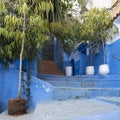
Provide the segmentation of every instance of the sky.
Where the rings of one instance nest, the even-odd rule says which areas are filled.
[[[93,7],[99,7],[100,8],[105,7],[109,8],[111,5],[111,0],[93,0]]]

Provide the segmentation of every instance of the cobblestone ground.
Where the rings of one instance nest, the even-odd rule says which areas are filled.
[[[120,120],[120,107],[115,104],[113,104],[99,100],[100,99],[90,99],[86,100],[80,100],[62,101],[57,101],[45,103],[39,103],[36,108],[34,112],[32,113],[21,116],[10,116],[5,112],[1,114],[0,115],[0,120],[114,120]]]

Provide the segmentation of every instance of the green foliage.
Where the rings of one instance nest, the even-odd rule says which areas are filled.
[[[87,10],[87,5],[89,2],[89,0],[77,0],[80,10],[81,15],[85,13]]]
[[[25,42],[24,57],[30,59],[28,60],[33,60],[34,58],[37,54],[38,49],[43,42],[47,37],[46,33],[50,32],[49,31],[48,24],[48,20],[43,17],[44,16],[44,12],[48,12],[50,10],[54,11],[53,10],[53,6],[51,1],[38,1],[30,0],[32,1],[26,0],[21,0],[19,1],[12,1],[4,3],[2,0],[0,3],[0,26],[0,58],[3,59],[5,58],[7,62],[7,59],[12,59],[19,58],[20,49],[21,45],[22,39],[25,38]],[[26,14],[25,22],[26,22],[25,28],[25,32],[23,32],[23,21],[24,23],[23,15]],[[11,7],[16,6],[13,8]],[[12,51],[16,50],[15,51],[15,52]],[[7,52],[2,52],[5,51]],[[31,56],[29,55],[32,54]]]
[[[87,9],[86,6],[88,4],[89,0],[86,0],[84,3],[83,0],[78,0],[79,5],[81,8],[81,9],[78,21],[76,18],[67,17],[61,22],[56,22],[52,24],[51,25],[51,29],[52,33],[62,41],[64,50],[68,53],[69,53],[75,49],[80,43],[84,41],[85,42],[89,41],[90,43],[94,44],[104,42],[108,39],[112,39],[112,35],[117,32],[117,29],[113,29],[113,24],[112,19],[110,15],[109,11],[108,11],[104,8],[100,9],[96,8],[94,8],[88,11],[85,9]]]
[[[1,0],[0,3],[0,16],[2,13],[6,13],[6,8],[3,0]]]
[[[75,30],[74,21],[73,21],[69,19],[65,19],[64,21],[61,22],[63,23],[59,22],[58,22],[51,24],[51,30],[54,35],[60,39],[63,45],[64,51],[68,53],[69,55],[73,49],[74,49],[76,44],[77,44],[76,41]]]
[[[83,3],[83,0],[76,0],[78,3],[79,8],[80,6],[80,10],[77,11],[80,11],[80,15],[79,13],[80,19],[78,19],[78,20],[70,15],[69,17],[68,14],[70,14],[66,12],[66,16],[64,16],[64,20],[59,22],[52,23],[51,27],[50,27],[53,34],[60,39],[63,45],[64,51],[68,53],[69,55],[81,42],[86,41],[87,41],[89,37],[89,35],[86,31],[87,27],[83,22],[85,18],[85,13],[87,9],[86,6],[88,4],[89,0],[85,0]],[[72,11],[72,7],[73,1],[65,0],[64,1],[65,5],[69,5],[66,7],[65,6],[66,10],[67,12],[67,10]]]
[[[45,41],[46,32],[48,32],[48,25],[42,14],[43,14],[46,12],[47,15],[50,10],[51,10],[52,12],[53,8],[51,1],[38,1],[30,0],[32,1],[26,0],[19,0],[17,4],[15,5],[17,5],[16,9],[14,9],[10,8],[11,5],[9,5],[9,1],[6,5],[10,6],[7,9],[7,6],[5,9],[5,5],[4,2],[0,2],[0,6],[2,7],[0,10],[0,12],[8,11],[7,14],[1,16],[3,20],[3,24],[1,25],[0,26],[0,36],[3,36],[4,39],[0,39],[1,43],[4,42],[2,43],[6,42],[3,40],[7,40],[7,41],[11,40],[10,43],[6,43],[5,46],[6,53],[3,53],[4,48],[3,49],[2,44],[0,45],[1,51],[0,53],[3,54],[4,57],[0,59],[5,59],[6,62],[8,60],[6,57],[7,54],[8,58],[14,59],[16,55],[17,54],[13,54],[13,50],[16,48],[16,44],[18,49],[18,50],[20,58],[19,75],[18,97],[19,99],[20,97],[21,86],[22,76],[22,60],[24,56],[30,60],[33,60],[35,56],[36,55],[34,51],[37,51],[41,44],[44,39]],[[29,93],[30,92],[28,88],[26,89]],[[11,0],[10,3],[12,2]],[[49,4],[49,8],[48,6]]]
[[[102,41],[100,40],[106,41],[110,36],[109,32],[111,32],[108,30],[111,30],[113,25],[111,16],[110,15],[108,11],[107,12],[105,8],[101,9],[95,8],[87,12],[85,21],[84,25],[85,23],[85,30],[88,35],[89,33],[90,39],[90,40],[95,41]]]
[[[86,13],[86,16],[83,23],[84,23],[84,25],[83,29],[85,34],[83,34],[83,36],[85,39],[85,40],[90,42],[90,44],[92,44],[94,46],[99,43],[102,43],[104,56],[104,63],[106,63],[106,58],[105,43],[107,40],[112,39],[113,34],[117,32],[117,29],[113,28],[114,25],[113,24],[112,18],[111,17],[109,11],[108,11],[104,8],[100,9],[96,8],[94,8],[90,10]]]

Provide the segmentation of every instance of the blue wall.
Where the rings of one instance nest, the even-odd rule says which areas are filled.
[[[18,82],[18,73],[19,75],[18,71],[14,65],[10,65],[10,68],[9,69],[5,69],[3,65],[1,65],[0,68],[0,111],[6,110],[8,105],[6,104],[8,104],[8,100],[12,98],[17,98]],[[30,87],[31,91],[31,106],[29,107],[35,107],[37,102],[49,100],[51,100],[52,94],[52,85],[47,83],[48,82],[45,82],[35,77],[31,76],[30,82],[31,81]],[[23,95],[22,95],[23,97],[25,96]]]
[[[106,63],[108,64],[110,69],[110,73],[108,73],[113,75],[116,74],[120,74],[120,61],[119,61],[114,58],[113,57],[112,55],[114,54],[115,57],[120,58],[120,39],[117,40],[117,41],[109,45],[106,45],[107,59]],[[93,60],[93,64],[95,68],[95,74],[100,74],[98,73],[99,67],[99,65],[103,64],[103,52],[101,44],[99,48],[99,53],[98,54],[94,56]]]
[[[32,61],[28,61],[24,59],[22,62],[22,69],[28,71],[28,69],[31,71],[29,71],[32,75],[37,76],[38,72],[38,63],[37,58]],[[14,65],[19,71],[19,62],[21,61],[18,60],[16,60],[13,62],[14,63],[10,65]]]
[[[119,61],[114,58],[113,58],[112,54],[114,54],[115,57],[120,58],[120,39],[117,40],[117,41],[109,45],[106,45],[106,49],[107,55],[106,54],[107,59],[106,63],[108,64],[110,69],[110,73],[108,73],[113,75],[116,74],[120,74],[120,61]],[[103,50],[101,44],[99,47],[99,53],[95,55],[94,54],[93,60],[93,64],[95,68],[95,74],[100,74],[98,73],[99,67],[99,65],[103,64]]]
[[[99,65],[103,64],[104,58],[102,45],[100,43],[99,48],[99,52],[93,56],[93,65],[95,70],[95,74],[100,74],[98,73],[99,71]],[[107,49],[106,48],[106,50],[107,50]],[[108,57],[107,56],[107,58],[108,58]]]
[[[52,85],[33,76],[31,76],[30,81],[30,87],[31,93],[30,91],[31,95],[30,93],[31,97],[29,107],[34,108],[35,108],[36,104],[39,102],[48,101],[52,100],[52,96],[53,90]],[[27,81],[27,75],[28,74],[24,73],[24,77]],[[24,98],[26,98],[25,95],[22,94]]]
[[[73,52],[72,53],[69,58],[69,61],[70,65],[66,62],[66,66],[69,65],[69,67],[71,65],[73,69],[73,75],[81,75],[85,74],[86,60],[86,54],[82,53],[78,50],[77,50]]]
[[[120,74],[120,61],[117,60],[112,57],[112,55],[113,53],[115,57],[120,58],[120,39],[110,45],[108,45],[108,51],[109,49],[108,56],[109,54],[108,59],[108,60],[110,67],[109,65],[110,69],[110,73],[113,74]]]
[[[18,71],[14,69],[16,68],[14,68],[6,69],[2,67],[1,69],[0,67],[0,110],[2,111],[6,109],[7,109],[7,107],[8,99],[12,98],[16,98],[17,96],[18,79]]]
[[[86,51],[87,45],[84,43],[82,43],[77,49],[80,53],[80,59],[76,61],[74,59],[76,58],[71,59],[70,61],[66,60],[67,61],[63,60],[63,65],[62,63],[63,68],[63,72],[65,72],[65,66],[66,66],[71,62],[72,67],[73,65],[73,75],[85,75],[85,70],[87,68],[85,67],[89,65],[90,57],[89,55],[85,55],[87,54]],[[107,60],[106,58],[106,63],[108,64],[110,69],[110,73],[108,74],[120,74],[120,61],[117,60],[112,57],[112,54],[115,54],[116,57],[120,58],[120,53],[119,55],[120,47],[120,39],[117,40],[117,41],[109,45],[106,45],[105,48],[107,53],[106,56]],[[95,75],[98,75],[99,73],[99,65],[103,64],[103,60],[104,58],[102,45],[100,43],[99,48],[99,52],[93,56],[93,65],[95,69]],[[55,37],[54,42],[54,60],[57,61],[57,55],[56,57],[57,51],[56,53],[57,46],[56,48],[57,40]]]
[[[85,74],[86,62],[86,55],[80,52],[80,59],[74,63],[74,75],[81,75]]]
[[[106,63],[109,65],[110,69],[110,73],[108,74],[120,74],[120,61],[117,60],[112,57],[112,54],[115,54],[116,57],[120,58],[120,53],[119,55],[120,47],[120,39],[115,42],[109,45],[107,45],[105,46],[106,52]],[[86,55],[86,53],[81,53],[80,51],[80,60],[75,62],[74,65],[74,73],[75,73],[74,75],[82,74],[83,76],[85,73],[85,69],[87,65],[88,67],[90,59],[90,55]],[[99,73],[99,65],[103,64],[104,58],[102,45],[100,43],[99,48],[99,52],[93,56],[93,65],[95,69],[95,74],[98,75]]]

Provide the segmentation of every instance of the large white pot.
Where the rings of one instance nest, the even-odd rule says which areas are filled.
[[[108,64],[103,64],[99,66],[99,74],[102,75],[106,75],[110,72]]]
[[[87,66],[86,69],[86,75],[94,75],[94,66]]]
[[[65,72],[66,76],[72,76],[72,66],[66,66],[65,68]]]

